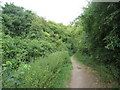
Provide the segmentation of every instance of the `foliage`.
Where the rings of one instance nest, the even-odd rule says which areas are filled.
[[[71,68],[70,70],[71,65],[69,60],[69,56],[67,52],[68,51],[67,44],[66,44],[68,36],[68,32],[66,31],[67,27],[62,24],[58,24],[51,21],[47,21],[43,18],[38,16],[30,10],[26,10],[22,7],[16,6],[12,3],[8,4],[7,2],[3,8],[2,6],[2,19],[2,30],[2,42],[1,40],[2,45],[2,49],[3,60],[2,65],[3,87],[15,88],[18,87],[55,87],[59,86],[60,87],[64,87],[66,83],[64,83],[69,75]],[[54,84],[61,75],[64,79],[58,81],[59,85],[58,84]],[[48,83],[47,81],[51,76],[51,82],[53,83]],[[69,71],[65,72],[64,69]],[[40,80],[40,82],[38,81],[36,80]],[[58,64],[54,64],[57,63],[58,61]],[[48,65],[45,64],[48,63]],[[45,68],[48,67],[48,69]],[[65,77],[62,76],[65,75]],[[53,78],[56,77],[56,79]],[[51,54],[50,56],[48,55]],[[45,77],[43,76],[46,75]],[[32,82],[35,81],[34,83]]]
[[[65,82],[67,77],[70,72],[71,65],[69,61],[69,56],[77,52],[77,56],[81,56],[81,61],[89,63],[100,70],[99,66],[103,65],[103,72],[100,73],[104,78],[107,77],[105,80],[108,82],[112,83],[112,81],[118,82],[120,78],[118,77],[120,70],[119,71],[120,65],[120,29],[119,25],[120,25],[119,17],[120,9],[120,3],[99,3],[91,2],[84,10],[83,14],[77,17],[70,25],[66,26],[60,23],[56,23],[51,21],[48,21],[43,18],[38,16],[30,10],[26,10],[22,7],[16,6],[12,3],[10,4],[6,3],[4,7],[2,7],[2,17],[0,17],[0,20],[2,20],[2,31],[0,34],[3,34],[1,43],[2,43],[3,59],[2,68],[3,66],[3,87],[40,87],[46,88],[51,87],[65,87]],[[97,68],[96,64],[99,64]],[[66,73],[65,70],[69,70]],[[112,73],[114,75],[108,75]],[[68,56],[67,50],[69,54]],[[64,76],[65,73],[65,78]]]
[[[119,27],[120,22],[119,19],[120,15],[118,14],[120,11],[120,3],[107,3],[91,2],[86,9],[85,7],[84,9],[84,13],[80,16],[74,21],[74,27],[79,30],[80,34],[78,37],[78,52],[76,53],[80,54],[77,56],[82,56],[79,58],[83,58],[81,60],[83,59],[83,62],[91,62],[92,65],[93,61],[95,64],[100,64],[97,66],[105,66],[104,70],[105,69],[109,71],[106,72],[109,74],[113,74],[111,79],[106,78],[105,80],[109,79],[108,80],[108,81],[113,78],[115,79],[111,81],[111,83],[115,81],[119,82],[120,78],[118,77],[120,65],[119,63],[120,63],[120,26]],[[98,70],[98,71],[102,73],[102,72]],[[113,68],[113,69],[111,68],[112,66]],[[77,35],[79,34],[74,34]],[[76,49],[75,47],[74,49]],[[107,68],[109,69],[106,69]],[[114,71],[116,72],[113,72]]]
[[[32,22],[32,17],[33,13],[31,11],[27,10],[24,9],[24,8],[16,6],[15,5],[11,3],[12,4],[7,4],[6,2],[5,7],[2,7],[3,11],[2,9],[3,13],[2,11],[3,23],[3,32],[4,30],[5,34],[8,34],[12,36],[17,36],[15,35],[20,36],[21,34],[25,34],[23,33],[27,34]]]
[[[80,24],[81,25],[83,26],[80,32],[81,33],[80,45],[78,46],[81,46],[79,50],[81,51],[81,49],[84,50],[83,53],[89,53],[89,55],[96,55],[93,58],[93,59],[99,61],[97,62],[102,62],[106,64],[115,64],[115,65],[118,69],[119,65],[115,63],[119,63],[119,55],[116,55],[120,53],[119,50],[120,46],[119,48],[120,43],[119,42],[120,38],[119,33],[119,20],[118,22],[119,14],[118,16],[119,8],[119,3],[92,3],[87,7],[89,8],[85,8],[84,11],[83,15],[81,15],[75,23],[76,28],[79,28]],[[105,9],[102,9],[103,8]],[[113,56],[115,57],[112,57]]]
[[[9,88],[7,87],[26,88],[45,88],[49,87],[51,88],[55,87],[55,88],[60,86],[60,85],[64,85],[66,84],[61,84],[66,82],[66,78],[70,78],[68,76],[70,73],[71,64],[69,58],[70,60],[68,53],[69,52],[61,51],[63,52],[59,52],[53,53],[47,57],[43,58],[40,57],[36,58],[36,61],[34,61],[29,64],[20,64],[22,65],[18,68],[19,69],[15,71],[11,74],[5,78],[7,80],[4,80],[3,86]],[[63,79],[61,80],[64,82],[59,82],[61,81],[57,80],[61,78],[61,75],[63,75],[66,74],[65,75],[64,77],[62,76]],[[68,71],[66,72],[65,70],[67,69]],[[54,86],[54,82],[56,82],[56,83]],[[55,78],[59,78],[57,79]],[[61,86],[63,87],[65,86]]]

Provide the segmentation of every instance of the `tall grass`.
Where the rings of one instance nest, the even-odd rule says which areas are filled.
[[[71,64],[69,55],[67,51],[60,51],[62,52],[58,52],[50,54],[48,57],[42,58],[36,58],[36,60],[34,60],[28,64],[22,64],[18,69],[18,70],[13,73],[13,77],[10,79],[14,79],[14,81],[15,83],[6,82],[6,87],[29,88],[56,88],[60,87],[58,88],[63,88],[67,87],[67,83],[70,77],[71,68]],[[17,77],[14,77],[15,76]]]

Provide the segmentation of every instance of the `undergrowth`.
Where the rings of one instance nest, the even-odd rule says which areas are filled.
[[[25,63],[21,64],[21,66],[16,71],[12,72],[12,74],[8,76],[8,77],[4,83],[4,87],[10,88],[10,87],[14,88],[12,87],[19,88],[58,88],[58,87],[60,88],[67,87],[67,83],[70,77],[71,68],[71,64],[68,52],[66,51],[61,51],[63,52],[58,52],[50,54],[48,57],[43,58],[39,57],[35,59],[37,60],[31,62],[28,64],[23,64]]]

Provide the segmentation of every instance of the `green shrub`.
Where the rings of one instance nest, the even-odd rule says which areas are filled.
[[[45,56],[53,52],[55,52],[56,47],[55,47],[54,43],[51,43],[47,41],[40,40],[38,39],[39,40],[36,39],[32,40],[28,39],[24,39],[22,42],[23,45],[25,45],[28,52],[28,56],[31,57],[36,57]]]
[[[3,62],[1,63],[6,64],[7,61],[11,62],[13,67],[13,68],[17,68],[18,67],[20,62],[22,61],[23,62],[29,61],[30,62],[32,57],[33,58],[34,58],[42,56],[42,57],[46,56],[51,53],[57,51],[54,49],[56,49],[55,45],[52,43],[47,42],[49,41],[44,41],[35,39],[35,40],[26,39],[22,39],[19,37],[17,37],[13,38],[8,35],[3,35],[2,47],[3,51]]]

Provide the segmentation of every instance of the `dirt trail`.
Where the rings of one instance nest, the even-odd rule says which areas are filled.
[[[92,74],[90,72],[94,70],[92,70],[88,67],[84,65],[77,63],[76,60],[75,61],[73,57],[71,57],[71,60],[73,68],[72,72],[72,76],[70,84],[70,88],[100,88],[99,84],[98,86],[97,78]]]

